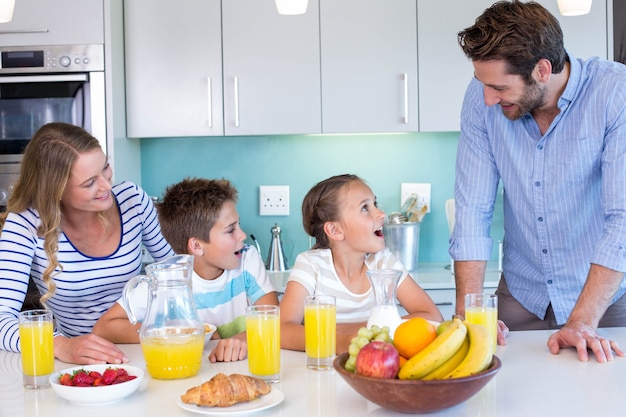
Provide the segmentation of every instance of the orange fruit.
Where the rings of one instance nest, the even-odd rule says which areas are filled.
[[[425,319],[420,317],[414,317],[402,323],[397,327],[393,338],[394,344],[400,355],[405,358],[411,358],[421,351],[437,337],[436,326]]]
[[[399,356],[399,363],[400,369],[408,360],[408,359],[402,356]]]

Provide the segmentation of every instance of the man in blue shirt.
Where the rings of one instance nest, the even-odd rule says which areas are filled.
[[[613,359],[613,353],[624,356],[617,343],[597,335],[597,327],[626,326],[626,282],[622,279],[626,266],[626,66],[597,58],[582,61],[566,53],[562,33],[557,19],[538,3],[499,1],[486,10],[473,25],[458,34],[459,44],[473,64],[475,77],[469,86],[464,100],[456,166],[455,200],[456,204],[456,221],[450,244],[457,289],[457,313],[464,314],[463,298],[466,293],[481,292],[487,260],[491,257],[492,241],[489,234],[498,185],[501,180],[504,193],[504,253],[502,278],[498,287],[500,328],[499,343],[504,344],[508,326],[513,330],[536,329],[560,329],[547,340],[550,351],[555,354],[563,347],[576,347],[580,360],[587,361],[589,348],[601,363]]]

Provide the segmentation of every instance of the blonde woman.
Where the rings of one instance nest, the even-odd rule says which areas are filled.
[[[50,123],[40,128],[29,142],[24,152],[20,175],[7,205],[7,211],[1,214],[2,232],[0,236],[0,348],[19,353],[19,337],[17,315],[24,301],[30,276],[42,295],[41,302],[53,312],[56,327],[54,342],[55,356],[62,361],[81,364],[106,363],[119,363],[127,361],[123,353],[112,343],[91,333],[94,323],[119,297],[126,281],[140,272],[142,242],[157,261],[175,254],[162,236],[153,205],[146,193],[134,184],[128,182],[112,185],[112,170],[97,140],[82,128],[63,123]]]

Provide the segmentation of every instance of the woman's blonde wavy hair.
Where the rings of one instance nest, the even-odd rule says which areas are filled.
[[[41,300],[43,305],[53,294],[56,288],[53,279],[55,271],[63,269],[57,260],[58,240],[62,215],[61,210],[61,199],[69,179],[72,168],[79,155],[101,147],[97,139],[80,127],[65,123],[54,122],[42,126],[28,143],[24,151],[20,174],[7,203],[6,212],[0,214],[0,228],[3,227],[9,212],[19,213],[34,208],[38,213],[42,222],[38,228],[38,235],[44,238],[44,250],[50,262],[43,275],[43,280],[48,288],[47,293],[42,295]]]

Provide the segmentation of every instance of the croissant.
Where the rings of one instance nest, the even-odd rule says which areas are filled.
[[[263,380],[245,375],[239,374],[232,374],[228,376],[222,373],[218,373],[214,377],[198,386],[189,389],[181,398],[182,402],[189,404],[194,404],[199,406],[214,407],[227,407],[237,403],[250,401],[270,392],[271,386]]]

